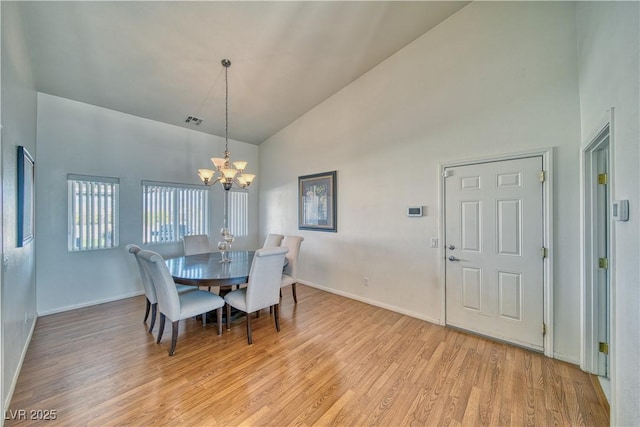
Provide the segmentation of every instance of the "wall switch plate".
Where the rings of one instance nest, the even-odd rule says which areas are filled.
[[[433,248],[437,248],[438,246],[438,238],[432,237],[430,240],[430,247]]]
[[[407,216],[414,217],[419,217],[423,216],[423,207],[421,206],[409,206],[407,209]]]
[[[616,221],[628,221],[629,217],[629,207],[628,200],[615,200],[612,204],[612,219]]]

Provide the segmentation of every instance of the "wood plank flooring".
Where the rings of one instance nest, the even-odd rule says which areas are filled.
[[[269,426],[365,426],[440,426],[524,425],[600,426],[609,425],[609,409],[596,378],[572,365],[547,358],[543,355],[436,325],[308,287],[298,285],[298,304],[293,303],[290,290],[284,288],[281,309],[281,333],[275,331],[273,319],[265,309],[253,323],[253,346],[246,345],[245,321],[241,319],[219,337],[213,324],[204,327],[193,318],[182,322],[175,356],[169,358],[170,325],[160,345],[155,340],[143,323],[144,297],[138,297],[39,318],[4,425],[73,425],[106,426],[110,425]],[[31,420],[32,411],[55,411],[56,421]],[[25,409],[26,419],[15,419]]]

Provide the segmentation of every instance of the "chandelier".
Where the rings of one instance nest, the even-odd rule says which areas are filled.
[[[215,167],[215,170],[207,169],[199,169],[198,174],[200,178],[205,185],[213,185],[219,181],[226,192],[235,185],[240,188],[244,188],[249,186],[255,178],[255,174],[249,174],[244,172],[247,165],[247,161],[241,161],[231,162],[230,154],[228,147],[228,101],[229,97],[228,90],[228,69],[232,63],[227,58],[220,61],[225,68],[225,145],[224,158],[210,158]]]

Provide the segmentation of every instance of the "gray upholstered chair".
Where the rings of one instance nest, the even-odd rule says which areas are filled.
[[[288,263],[281,277],[281,287],[285,287],[291,285],[294,302],[297,303],[296,287],[298,270],[297,267],[297,262],[301,244],[304,238],[300,236],[295,236],[289,235],[284,237],[282,244],[283,247],[287,247],[289,250],[286,256]]]
[[[146,299],[146,305],[145,316],[143,322],[147,321],[150,311],[151,313],[151,317],[148,332],[151,333],[155,324],[157,309],[157,297],[156,292],[148,272],[142,262],[137,255],[140,252],[141,248],[134,244],[130,244],[126,246],[128,252],[134,255],[142,283],[143,283]],[[197,289],[196,287],[184,285],[176,285],[176,289],[178,293],[183,293],[192,291]]]
[[[138,253],[138,257],[147,268],[155,288],[158,299],[158,309],[160,313],[160,324],[157,339],[157,343],[161,342],[166,317],[172,322],[172,338],[169,357],[175,353],[180,320],[201,314],[205,316],[208,311],[217,310],[218,335],[222,335],[222,309],[225,301],[219,296],[206,291],[196,290],[190,292],[179,294],[176,289],[176,285],[161,255],[153,251],[143,250]]]
[[[273,307],[276,329],[280,331],[279,314],[279,295],[280,283],[284,261],[288,248],[284,247],[264,248],[256,251],[252,262],[247,287],[232,291],[224,296],[227,306],[227,327],[230,328],[231,306],[246,313],[247,334],[248,344],[252,344],[251,318],[250,314],[264,308]]]
[[[184,254],[185,256],[212,252],[208,236],[206,235],[188,235],[183,237],[183,242]]]
[[[282,246],[281,245],[281,243],[284,237],[283,235],[277,234],[268,234],[263,245],[263,248],[276,247]]]
[[[202,235],[189,235],[183,236],[183,247],[185,256],[212,252],[208,236],[200,234]],[[207,290],[211,292],[211,287],[208,287]]]

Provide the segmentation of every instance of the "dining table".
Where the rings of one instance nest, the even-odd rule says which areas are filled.
[[[213,252],[175,257],[166,259],[165,262],[175,283],[199,287],[219,287],[219,295],[223,297],[236,286],[248,283],[249,276],[255,251],[236,250],[225,252],[226,258],[230,261],[222,262],[222,252]],[[232,308],[232,318],[234,319],[242,313]],[[283,271],[289,262],[285,257]],[[212,315],[207,315],[211,320],[215,322]],[[226,313],[223,313],[224,320],[226,324]]]
[[[231,261],[223,263],[221,252],[214,252],[168,258],[165,262],[175,283],[200,287],[219,287],[222,296],[235,286],[247,283],[255,251],[248,251],[239,250],[226,252],[226,257]]]

